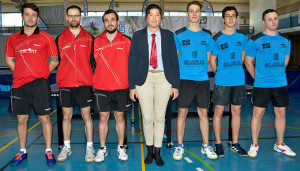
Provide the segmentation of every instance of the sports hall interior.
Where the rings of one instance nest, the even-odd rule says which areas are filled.
[[[291,55],[289,64],[286,70],[288,84],[290,103],[286,110],[286,118],[285,143],[289,145],[298,156],[290,157],[273,151],[273,146],[276,141],[276,134],[274,126],[274,110],[270,102],[262,121],[262,126],[259,138],[260,151],[257,157],[253,158],[240,156],[230,150],[230,129],[229,110],[227,106],[222,119],[222,131],[221,138],[224,146],[225,156],[212,160],[207,158],[201,153],[200,149],[202,142],[196,108],[193,104],[189,110],[186,125],[184,141],[185,149],[184,158],[179,161],[173,159],[174,148],[177,144],[176,129],[177,110],[175,102],[170,102],[167,111],[164,137],[162,151],[162,157],[165,163],[163,167],[156,166],[155,162],[145,166],[144,159],[147,153],[142,127],[142,113],[138,103],[133,103],[133,109],[126,113],[126,132],[128,161],[119,161],[117,157],[117,137],[115,129],[115,121],[112,113],[109,122],[109,133],[107,139],[107,146],[109,154],[102,163],[93,162],[87,163],[84,159],[86,139],[84,131],[84,125],[79,108],[75,107],[72,123],[72,133],[71,142],[73,153],[66,161],[61,162],[57,161],[56,165],[47,166],[44,156],[45,143],[42,132],[42,127],[37,117],[31,111],[28,127],[27,147],[28,158],[18,166],[14,167],[9,166],[15,155],[19,150],[19,142],[17,132],[17,116],[9,113],[8,109],[13,72],[9,70],[5,63],[5,46],[7,37],[13,33],[20,30],[22,26],[21,14],[16,7],[20,3],[16,0],[0,0],[0,160],[0,170],[16,170],[20,171],[25,170],[31,171],[36,170],[112,170],[129,170],[133,171],[158,170],[166,170],[181,171],[185,170],[212,171],[257,171],[283,171],[287,170],[292,171],[300,170],[300,148],[299,144],[300,140],[300,0],[209,0],[213,12],[212,16],[220,19],[222,9],[227,6],[235,6],[239,12],[238,29],[246,33],[249,38],[263,30],[261,19],[262,12],[269,8],[276,9],[279,15],[279,24],[278,31],[289,36],[291,43]],[[43,29],[56,38],[67,25],[65,19],[65,9],[70,5],[77,5],[81,7],[82,11],[87,10],[81,14],[90,17],[94,17],[100,21],[103,14],[111,4],[111,0],[87,0],[85,6],[83,0],[27,0],[27,2],[34,3],[40,8],[40,16],[44,21]],[[113,8],[125,23],[124,28],[118,27],[128,33],[126,19],[135,19],[139,22],[143,22],[143,16],[142,11],[144,0],[114,0]],[[186,5],[191,0],[150,0],[148,4],[155,3],[162,8],[165,19],[171,23],[175,17],[185,20],[177,29],[186,26],[187,21],[186,12]],[[242,106],[241,115],[241,127],[239,135],[239,142],[247,151],[252,143],[250,125],[253,108],[251,101],[251,89],[247,93],[247,104]],[[62,146],[61,142],[62,136],[60,130],[61,116],[57,116],[61,109],[57,103],[58,96],[57,89],[51,87],[52,95],[52,103],[54,111],[50,114],[53,127],[52,149],[57,157]],[[94,125],[94,148],[98,149],[100,145],[98,131],[99,113],[92,113]],[[214,146],[215,140],[212,123],[213,107],[208,109],[210,114],[209,131],[209,143]],[[245,66],[246,84],[252,87],[253,81]],[[49,81],[52,86],[56,84],[56,70],[50,74]],[[211,15],[203,6],[202,17]],[[213,74],[210,69],[209,75],[213,80]],[[139,26],[144,24],[135,23]]]

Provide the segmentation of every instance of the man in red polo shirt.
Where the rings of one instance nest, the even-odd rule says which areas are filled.
[[[38,117],[42,125],[44,137],[46,145],[46,150],[45,154],[48,165],[54,165],[56,161],[51,149],[52,131],[52,124],[50,118],[50,114],[52,111],[50,86],[47,79],[51,71],[58,65],[58,60],[57,51],[54,40],[51,35],[41,30],[37,26],[37,22],[39,18],[39,9],[35,4],[27,3],[21,7],[22,18],[24,22],[24,26],[21,31],[19,31],[9,36],[6,43],[6,51],[5,53],[7,66],[13,71],[13,86],[11,92],[9,108],[9,112],[17,115],[17,128],[20,147],[20,152],[16,154],[15,158],[10,165],[15,166],[19,165],[23,160],[27,158],[26,146],[27,132],[27,124],[31,108],[31,106]],[[48,56],[52,60],[48,63]]]
[[[80,107],[85,126],[84,125],[87,142],[85,161],[88,162],[94,162],[93,133],[93,123],[90,110],[90,105],[91,107],[93,97],[92,82],[93,73],[90,61],[92,53],[93,37],[79,25],[82,18],[81,13],[81,8],[77,6],[73,5],[66,9],[66,19],[70,25],[56,38],[56,42],[59,52],[60,64],[57,73],[57,84],[59,88],[60,98],[60,105],[62,106],[63,116],[63,124],[64,146],[57,158],[58,161],[62,161],[66,160],[68,155],[72,154],[70,143],[71,132],[72,128],[71,121],[73,113],[73,108],[76,102],[79,107]]]
[[[116,130],[118,138],[118,148],[117,148],[119,160],[125,161],[129,158],[123,145],[124,142],[125,126],[124,112],[131,108],[131,102],[129,97],[128,72],[128,60],[130,47],[131,43],[130,39],[126,37],[119,31],[117,29],[119,22],[118,14],[113,10],[107,10],[104,14],[102,18],[105,27],[105,31],[95,39],[94,46],[94,51],[95,61],[97,65],[93,79],[93,87],[95,88],[94,95],[95,101],[94,99],[95,108],[93,108],[99,112],[99,127],[100,147],[95,158],[95,162],[102,162],[108,153],[106,146],[106,141],[108,130],[108,123],[111,107],[114,109],[114,115],[116,122]]]

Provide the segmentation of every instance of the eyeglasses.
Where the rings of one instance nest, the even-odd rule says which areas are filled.
[[[77,18],[81,17],[81,15],[66,15],[70,18]]]
[[[238,16],[234,15],[226,15],[223,17],[228,18],[236,18]]]

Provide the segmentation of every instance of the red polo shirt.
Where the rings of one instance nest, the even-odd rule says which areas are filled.
[[[81,30],[77,37],[69,30],[68,26],[56,39],[56,43],[58,46],[60,56],[60,62],[59,67],[57,71],[57,83],[58,87],[71,87],[88,86],[92,86],[92,79],[93,75],[92,71],[91,62],[90,64],[93,42],[93,37],[86,31],[81,27]]]
[[[128,81],[128,63],[129,53],[131,42],[129,38],[125,36],[123,36],[119,30],[116,36],[111,42],[106,36],[106,30],[102,34],[95,38],[94,43],[94,54],[97,67],[96,67],[93,79],[93,88],[100,90],[111,91],[129,88]]]
[[[47,79],[50,74],[48,59],[50,57],[58,55],[54,39],[51,35],[43,31],[36,27],[36,28],[32,35],[29,36],[25,34],[23,29],[9,36],[6,43],[5,57],[15,57],[15,67],[13,75],[13,88],[17,88],[38,78],[45,78]]]

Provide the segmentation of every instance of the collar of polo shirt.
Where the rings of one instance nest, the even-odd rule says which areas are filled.
[[[39,34],[40,32],[40,30],[38,26],[37,26],[33,33],[34,34]],[[24,27],[22,27],[22,29],[20,33],[20,35],[21,35],[25,34],[24,29]]]

